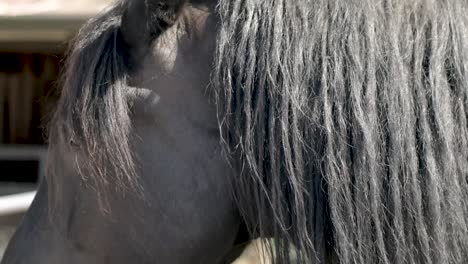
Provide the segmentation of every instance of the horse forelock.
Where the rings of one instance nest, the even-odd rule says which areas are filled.
[[[56,184],[62,176],[63,171],[57,171],[58,165],[66,159],[74,162],[74,168],[84,185],[93,188],[98,192],[117,191],[124,193],[139,190],[136,174],[135,158],[131,148],[131,122],[129,116],[129,108],[126,96],[128,89],[127,80],[129,71],[128,62],[129,57],[119,29],[122,15],[125,5],[123,1],[116,4],[110,11],[91,21],[81,29],[75,42],[70,51],[60,83],[62,87],[60,100],[49,127],[49,142],[50,146],[48,172],[48,180],[52,194],[58,196],[54,199],[60,199],[60,187]]]

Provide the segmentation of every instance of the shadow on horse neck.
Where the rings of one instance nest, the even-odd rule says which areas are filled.
[[[63,88],[60,102],[49,128],[50,147],[48,177],[41,186],[37,198],[10,246],[3,263],[26,263],[39,257],[46,263],[227,263],[238,254],[243,243],[258,237],[272,238],[266,250],[274,263],[465,263],[468,259],[468,182],[468,111],[468,20],[464,14],[468,8],[467,3],[418,0],[407,3],[403,1],[272,0],[260,1],[165,1],[119,1],[112,9],[88,23],[81,31],[70,53],[61,84]],[[29,256],[20,255],[21,250],[32,250]]]

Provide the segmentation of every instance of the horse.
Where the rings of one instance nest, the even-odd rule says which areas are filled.
[[[40,184],[36,198],[9,245],[2,264],[45,263],[178,263],[228,264],[237,257],[247,243],[257,238],[266,238],[266,253],[273,263],[468,263],[468,19],[468,2],[447,0],[293,0],[121,0],[83,27],[74,41],[60,83],[60,100],[48,126],[49,145],[47,175]]]

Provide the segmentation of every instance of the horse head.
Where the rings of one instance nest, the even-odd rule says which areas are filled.
[[[268,251],[276,263],[466,263],[468,259],[468,150],[467,110],[468,106],[468,26],[466,1],[400,0],[377,1],[305,0],[196,0],[188,1],[124,0],[83,27],[71,51],[61,83],[62,95],[49,129],[50,142],[48,176],[39,189],[38,196],[11,244],[3,263],[177,263],[226,263],[236,256],[244,243],[258,237],[271,238]]]

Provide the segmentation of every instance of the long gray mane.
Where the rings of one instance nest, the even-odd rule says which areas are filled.
[[[413,0],[409,1],[274,0],[221,1],[220,10],[222,24],[219,39],[214,84],[219,91],[220,123],[230,152],[243,157],[240,163],[241,175],[233,181],[237,200],[251,231],[260,235],[271,234],[280,240],[273,247],[277,263],[288,263],[289,242],[299,250],[300,263],[323,263],[327,261],[346,263],[464,263],[468,261],[468,184],[468,30],[468,1]]]
[[[212,83],[217,92],[218,113],[222,139],[232,163],[240,172],[232,181],[235,198],[252,235],[275,237],[270,249],[276,263],[290,263],[291,246],[296,248],[300,263],[464,263],[468,261],[468,16],[468,2],[443,0],[353,0],[349,1],[333,0],[221,0],[218,9],[221,20]],[[131,124],[124,91],[128,74],[127,59],[119,32],[120,20],[125,6],[123,2],[104,15],[89,23],[81,32],[68,60],[67,69],[64,73],[62,98],[50,127],[51,156],[57,163],[65,146],[78,152],[76,165],[83,181],[99,190],[135,188],[138,184],[130,141]],[[52,190],[56,185],[56,164],[50,164],[48,182]]]

